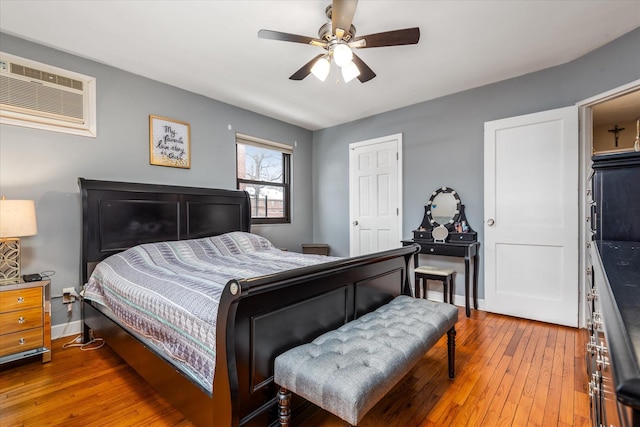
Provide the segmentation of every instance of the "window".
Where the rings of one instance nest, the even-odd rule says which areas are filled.
[[[292,148],[287,145],[260,139],[236,133],[237,163],[237,188],[248,192],[251,198],[252,222],[257,224],[276,223],[290,223],[290,176]]]

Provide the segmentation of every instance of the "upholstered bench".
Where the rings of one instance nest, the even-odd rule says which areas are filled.
[[[289,426],[291,412],[290,405],[292,392],[341,418],[352,425],[356,425],[371,408],[404,377],[434,344],[447,332],[448,338],[448,357],[449,377],[453,379],[455,371],[455,324],[458,318],[458,309],[453,305],[405,296],[400,296],[376,310],[316,338],[313,342],[290,349],[276,358],[274,368],[274,380],[278,387],[279,418],[281,426]]]

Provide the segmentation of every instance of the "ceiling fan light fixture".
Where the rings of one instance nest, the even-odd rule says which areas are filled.
[[[338,66],[343,67],[351,63],[353,57],[353,53],[347,44],[343,43],[338,43],[333,49],[333,57],[335,61]]]
[[[363,83],[367,82],[376,77],[376,73],[360,58],[354,53],[353,49],[372,48],[417,44],[420,39],[420,29],[415,27],[382,32],[356,37],[356,27],[352,24],[358,0],[332,0],[325,10],[328,19],[319,29],[317,38],[263,29],[258,31],[258,38],[305,44],[321,48],[325,50],[307,62],[293,74],[288,79],[298,81],[305,79],[309,74],[313,74],[323,82],[331,72],[331,62],[335,62],[342,70],[343,78],[347,82],[356,77]]]
[[[350,62],[341,68],[344,81],[347,83],[349,82],[360,75],[361,73],[357,66],[352,62]]]
[[[311,69],[311,73],[320,80],[325,81],[330,72],[330,63],[326,56],[323,56],[316,61]]]

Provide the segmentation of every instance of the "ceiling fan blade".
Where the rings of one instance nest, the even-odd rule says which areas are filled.
[[[308,76],[311,72],[311,70],[316,61],[323,56],[325,55],[323,54],[319,54],[310,61],[304,65],[292,75],[288,79],[295,80],[302,80]]]
[[[352,59],[354,63],[358,68],[360,72],[360,74],[357,78],[363,83],[367,82],[377,76],[374,71],[359,57],[354,53]]]
[[[366,48],[392,46],[402,45],[417,44],[420,38],[420,31],[418,27],[410,28],[385,32],[356,37],[349,45],[358,48]]]
[[[333,0],[331,14],[333,34],[337,37],[341,39],[344,34],[349,32],[357,6],[357,0]]]
[[[282,41],[293,42],[313,45],[318,46],[324,47],[328,44],[321,40],[315,38],[293,34],[269,30],[261,29],[258,33],[259,38],[275,40]]]

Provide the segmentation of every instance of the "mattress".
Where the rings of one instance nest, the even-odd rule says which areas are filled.
[[[152,243],[136,246],[106,259],[98,264],[85,287],[85,298],[107,307],[120,322],[162,354],[204,390],[211,394],[216,356],[216,323],[219,300],[226,284],[233,279],[246,279],[331,261],[338,258],[283,251],[274,247],[267,239],[250,233],[233,232],[218,236],[191,240]]]

